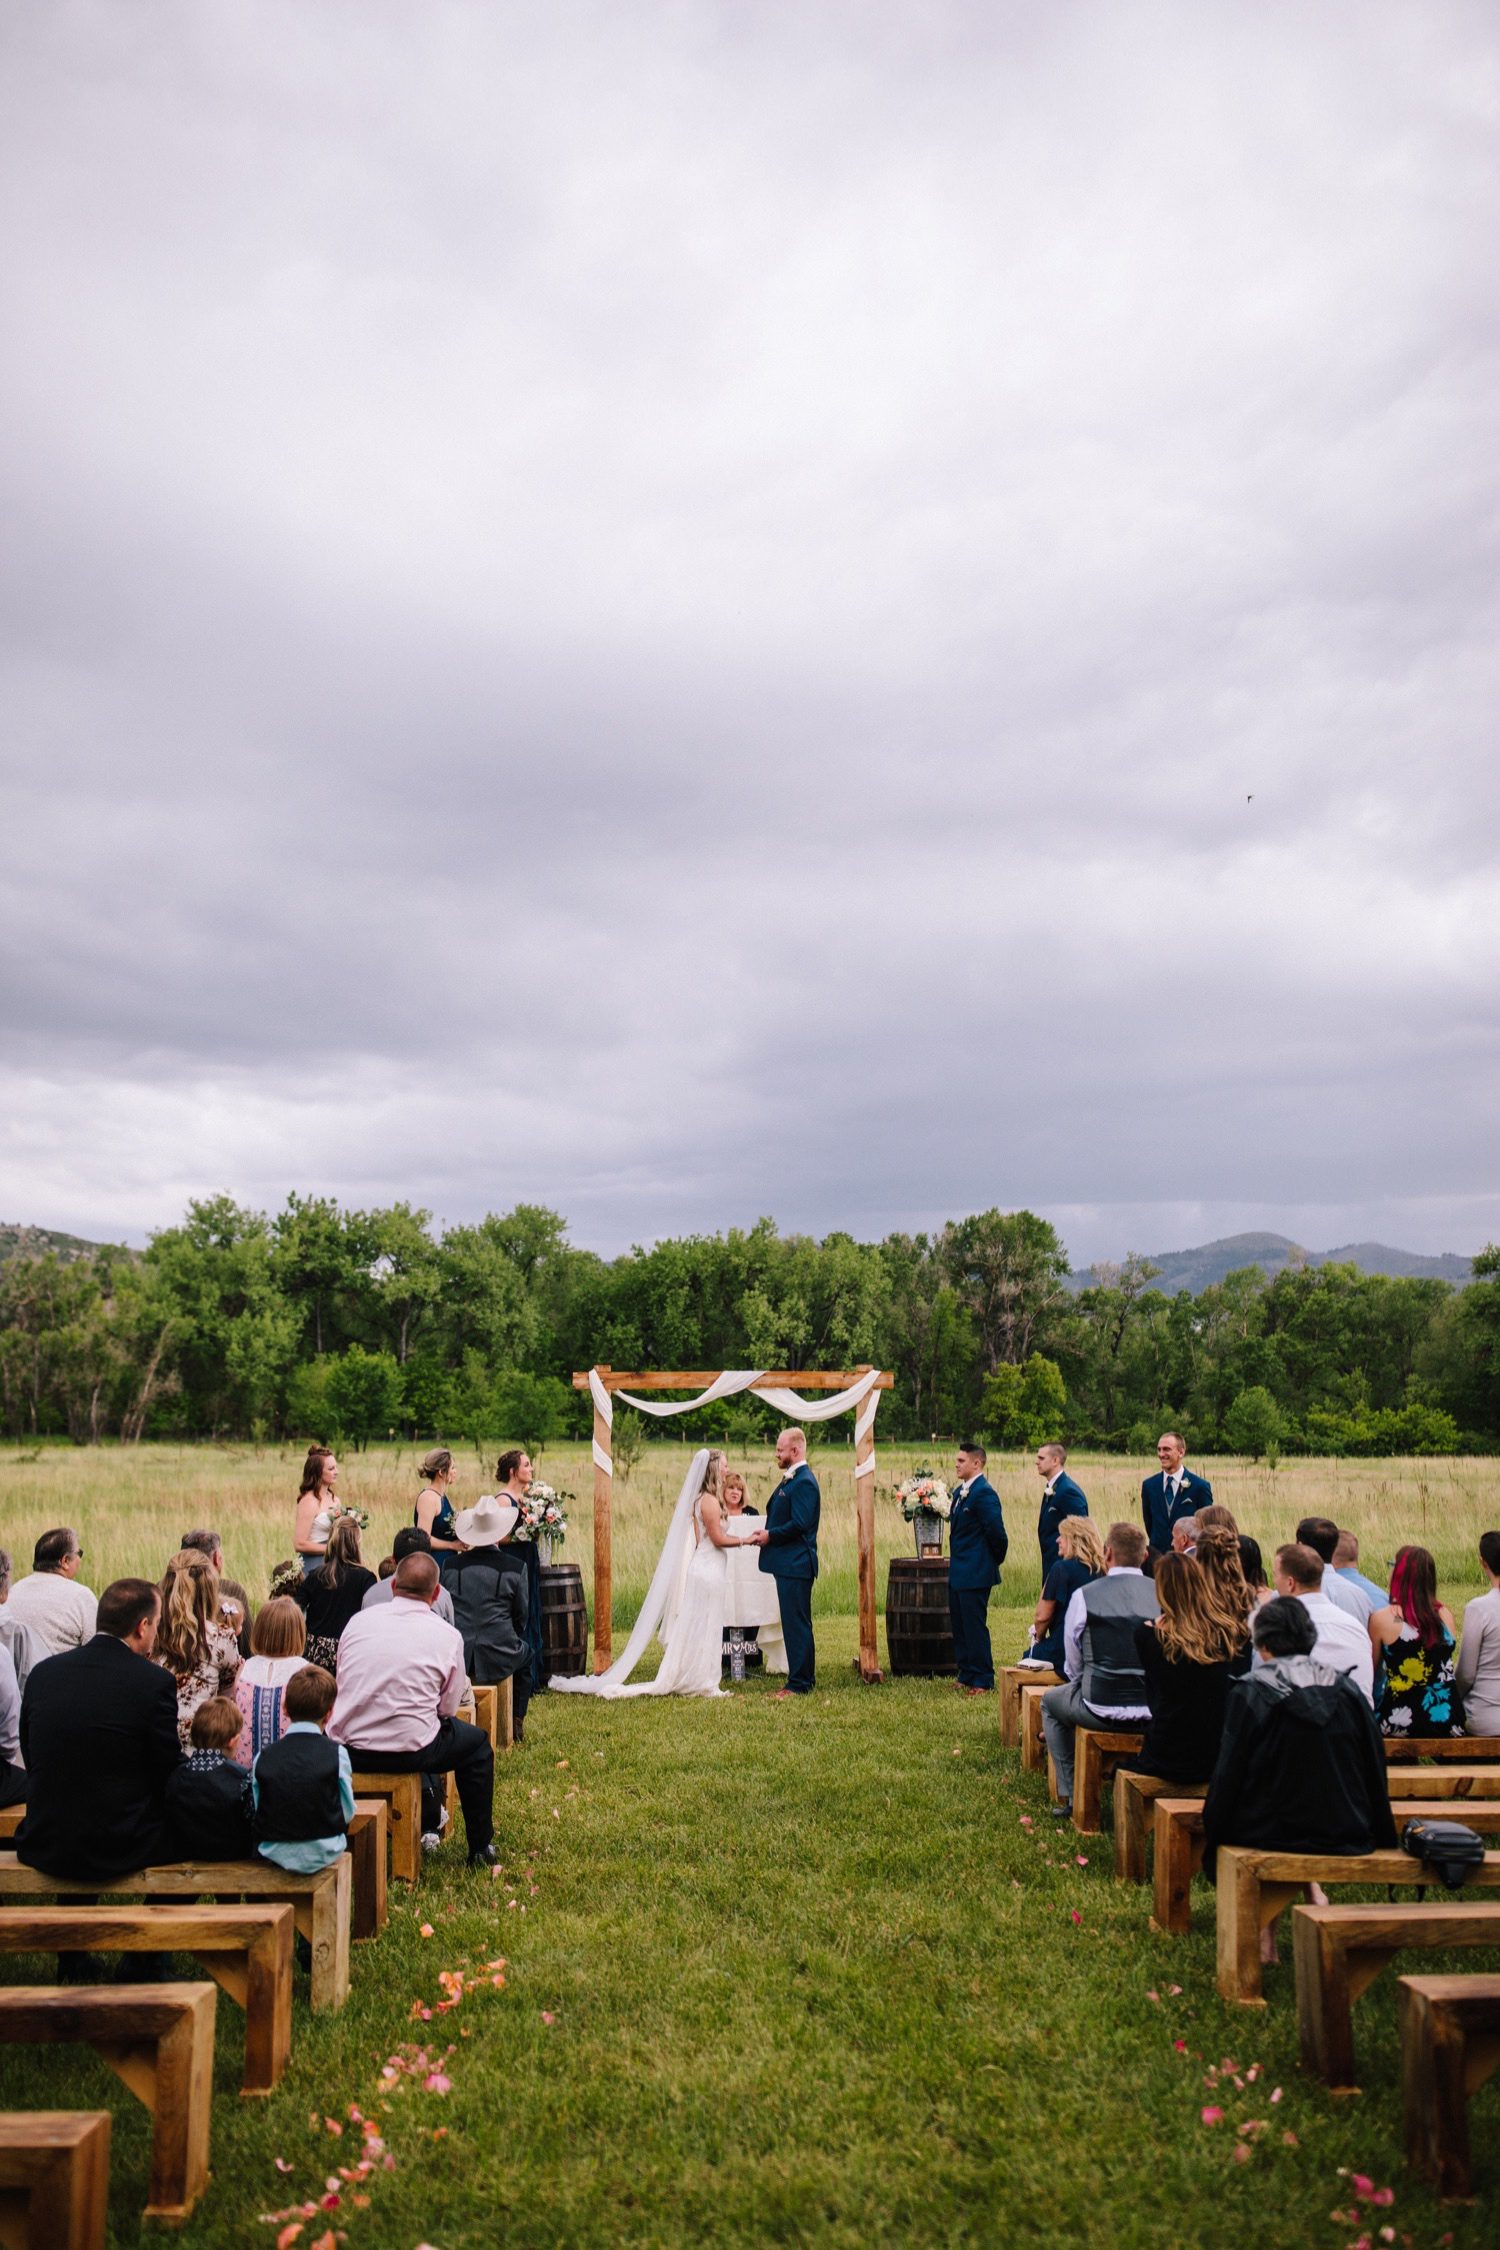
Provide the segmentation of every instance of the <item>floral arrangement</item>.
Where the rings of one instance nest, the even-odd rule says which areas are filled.
[[[896,1487],[904,1520],[911,1522],[920,1516],[934,1516],[945,1520],[951,1515],[952,1497],[948,1485],[928,1467],[923,1466]]]
[[[559,1493],[547,1483],[534,1478],[526,1493],[515,1497],[519,1512],[518,1534],[555,1545],[565,1541],[567,1519],[562,1503],[574,1499],[572,1493]]]
[[[352,1521],[361,1534],[369,1529],[370,1511],[335,1499],[319,1510],[320,1515],[327,1518],[330,1530],[335,1522],[341,1519]]]

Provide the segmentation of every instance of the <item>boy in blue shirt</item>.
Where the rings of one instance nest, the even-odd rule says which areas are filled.
[[[346,1832],[355,1807],[351,1765],[346,1748],[327,1739],[324,1729],[336,1697],[334,1676],[310,1664],[293,1675],[284,1692],[285,1729],[279,1739],[259,1751],[251,1771],[250,1782],[258,1854],[290,1872],[315,1873],[330,1865],[346,1850]]]

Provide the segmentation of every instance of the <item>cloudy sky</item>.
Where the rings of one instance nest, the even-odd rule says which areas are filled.
[[[6,11],[0,35],[0,454],[4,893],[0,914],[0,1217],[142,1240],[198,1193],[412,1198],[449,1220],[540,1199],[599,1249],[774,1214],[787,1226],[875,1233],[1022,1202],[1056,1219],[1077,1261],[1267,1225],[1318,1248],[1364,1236],[1465,1251],[1500,1233],[1497,603],[1500,557],[1500,25],[1486,0],[1069,4],[1040,0],[536,0],[60,0]]]

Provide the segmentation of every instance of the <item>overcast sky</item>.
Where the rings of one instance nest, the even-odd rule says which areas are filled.
[[[419,1201],[450,1222],[536,1199],[598,1249],[774,1214],[786,1227],[878,1234],[997,1204],[1045,1211],[1080,1262],[1265,1225],[1320,1248],[1362,1237],[1467,1251],[1500,1234],[1497,587],[1500,582],[1500,22],[1485,0],[1083,4],[418,0],[55,0],[5,11],[0,37],[2,827],[0,1217],[141,1241],[200,1193]]]

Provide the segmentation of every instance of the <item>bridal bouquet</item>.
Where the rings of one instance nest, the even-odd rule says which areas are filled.
[[[909,1523],[921,1516],[933,1516],[945,1520],[951,1515],[952,1499],[947,1483],[924,1465],[897,1486],[896,1491],[901,1504],[903,1518]]]
[[[525,1495],[518,1497],[519,1520],[518,1531],[534,1540],[541,1540],[554,1547],[565,1540],[567,1519],[562,1502],[574,1498],[570,1493],[559,1494],[553,1487],[535,1478]]]
[[[361,1533],[368,1530],[370,1522],[369,1510],[335,1500],[319,1513],[326,1515],[331,1529],[333,1523],[341,1519],[352,1521]]]

